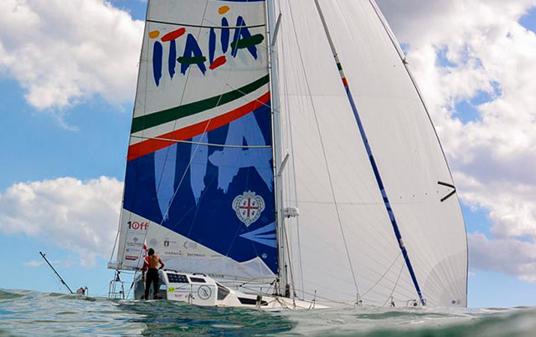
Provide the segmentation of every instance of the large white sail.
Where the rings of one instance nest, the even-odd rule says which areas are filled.
[[[148,6],[137,92],[129,148],[116,269],[135,269],[141,266],[144,245],[154,248],[170,269],[244,279],[274,279],[278,269],[276,237],[271,116],[266,35],[266,10],[264,1],[238,1],[150,0]]]
[[[453,182],[434,129],[414,84],[373,2],[368,0],[322,0],[318,2],[325,20],[324,25],[313,1],[305,0],[278,1],[282,19],[277,42],[280,95],[283,131],[283,151],[288,151],[290,158],[284,172],[284,206],[300,208],[300,216],[287,219],[289,279],[299,297],[334,303],[357,303],[402,306],[422,302],[432,306],[466,306],[467,250],[464,225],[457,198],[451,195]],[[360,119],[363,129],[359,130],[356,118]],[[334,58],[332,47],[336,49],[338,62]],[[355,103],[355,110],[350,103],[349,94]]]

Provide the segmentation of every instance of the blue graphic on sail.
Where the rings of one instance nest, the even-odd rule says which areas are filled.
[[[174,193],[173,183],[175,178],[176,155],[177,149],[176,144],[155,152],[154,156],[155,168],[155,185],[158,202],[163,218],[167,218],[169,209]]]
[[[276,227],[274,222],[268,225],[246,233],[240,236],[246,239],[260,243],[260,244],[275,248],[277,247],[276,232]]]
[[[228,124],[163,149],[129,161],[126,174],[124,208],[165,227],[206,247],[238,262],[245,262],[260,257],[273,273],[277,272],[278,267],[275,231],[275,210],[272,148],[271,111],[268,103]],[[258,199],[244,199],[241,205],[244,215],[241,220],[233,206],[233,201],[247,192],[253,192]]]
[[[218,187],[226,191],[236,175],[240,168],[251,167],[255,168],[271,191],[273,184],[273,175],[271,167],[272,153],[271,148],[261,148],[254,150],[247,150],[237,147],[226,147],[222,150],[216,151],[208,158],[212,164],[220,169],[218,180]],[[257,146],[262,146],[267,145],[253,114],[249,114],[238,120],[230,123],[228,132],[225,144],[232,145]],[[229,166],[228,163],[235,163],[237,166]]]

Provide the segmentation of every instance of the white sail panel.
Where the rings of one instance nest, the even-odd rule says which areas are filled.
[[[295,288],[299,296],[309,299],[316,297],[320,301],[333,305],[339,303],[356,303],[358,294],[365,303],[379,305],[386,303],[392,294],[398,303],[417,299],[406,269],[401,268],[403,263],[390,223],[372,173],[363,144],[326,37],[316,10],[310,1],[298,0],[281,5],[282,20],[278,41],[278,52],[280,68],[281,109],[283,117],[284,131],[283,152],[288,151],[290,158],[284,173],[285,207],[299,207],[300,217],[287,220],[285,227],[289,236],[290,262]]]
[[[402,306],[419,302],[419,298],[398,242],[352,110],[317,10],[311,1],[297,0],[281,4],[282,22],[278,40],[278,52],[280,68],[281,108],[285,130],[284,143],[292,159],[285,170],[285,206],[298,207],[301,216],[287,220],[286,226],[290,241],[290,264],[297,294],[310,299],[316,293],[318,300],[349,303],[356,302],[358,295],[365,304]],[[453,183],[432,126],[406,71],[378,17],[368,1],[320,1],[342,64],[344,68],[382,177],[395,214],[421,289],[427,302],[434,305],[465,305],[466,253],[463,223],[456,197],[440,202],[441,197],[451,191],[437,182]],[[455,243],[437,242],[440,237],[452,238]],[[439,252],[432,247],[441,245]]]
[[[121,235],[123,239],[120,243],[118,251],[123,255],[118,257],[122,264],[122,269],[138,270],[143,266],[143,259],[149,246],[156,250],[165,263],[166,267],[171,270],[187,270],[192,273],[210,273],[210,276],[223,280],[227,278],[263,280],[268,275],[268,280],[272,279],[271,272],[258,257],[238,264],[232,259],[221,254],[154,222],[131,213],[128,218],[130,219],[122,228]]]
[[[454,190],[449,185],[454,185],[434,129],[425,108],[389,34],[386,23],[382,22],[379,12],[373,1],[320,0],[329,28],[348,79],[350,90],[353,94],[384,184],[398,222],[400,230],[424,297],[428,305],[437,306],[457,305],[466,306],[467,274],[467,248],[465,227],[456,195],[441,201]]]

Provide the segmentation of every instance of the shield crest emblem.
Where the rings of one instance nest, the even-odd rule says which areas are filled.
[[[261,214],[265,208],[265,204],[264,200],[260,195],[256,195],[256,193],[251,191],[247,191],[240,195],[236,196],[233,201],[232,207],[236,214],[239,220],[247,226],[249,226],[253,223],[258,220]]]

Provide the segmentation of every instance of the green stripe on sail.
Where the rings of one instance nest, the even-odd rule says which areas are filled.
[[[231,48],[234,49],[241,49],[256,45],[261,43],[264,39],[263,35],[261,34],[257,34],[247,38],[236,41],[231,42]]]
[[[133,133],[185,117],[199,113],[233,101],[242,97],[258,89],[269,82],[269,74],[236,90],[231,91],[226,93],[203,100],[187,104],[173,108],[134,118],[132,125],[131,133]]]
[[[197,64],[206,62],[206,57],[202,56],[197,56],[199,57],[180,57],[176,60],[180,63],[183,64]]]

